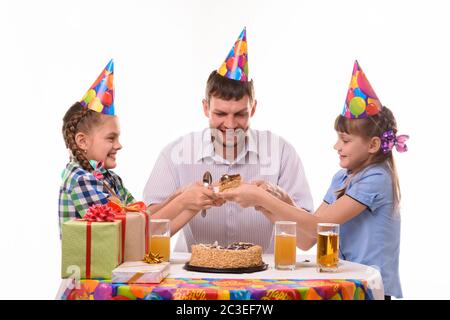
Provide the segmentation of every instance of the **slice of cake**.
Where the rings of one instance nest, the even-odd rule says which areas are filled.
[[[242,180],[240,174],[233,175],[224,174],[221,178],[219,184],[219,191],[222,192],[225,190],[237,187],[241,184]]]
[[[263,265],[262,256],[262,247],[251,243],[238,242],[231,244],[226,247],[221,247],[216,242],[213,244],[199,244],[191,246],[192,252],[191,259],[189,265],[191,266],[220,269],[227,269],[242,268],[257,267]]]

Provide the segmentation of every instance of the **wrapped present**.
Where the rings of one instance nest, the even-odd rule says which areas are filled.
[[[123,243],[122,252],[123,262],[130,261],[135,261],[142,260],[148,251],[149,234],[148,229],[148,215],[146,212],[146,206],[142,201],[127,205],[123,205],[117,198],[111,198],[108,206],[117,212],[114,219],[122,222],[122,235]]]
[[[88,279],[97,278],[110,279],[113,269],[117,267],[122,261],[122,242],[121,221],[104,221],[100,222],[80,220],[73,220],[62,223],[62,278],[66,278],[70,276],[79,269],[79,277]]]
[[[130,261],[122,264],[118,267],[112,271],[112,282],[115,283],[160,283],[164,278],[168,276],[170,267],[168,262],[165,262],[153,264],[149,264],[145,262],[141,261]]]
[[[115,218],[116,221],[121,221],[122,225],[122,230],[123,248],[122,250],[123,262],[130,261],[137,261],[143,259],[147,251],[148,235],[148,231],[146,234],[147,226],[146,228],[148,218],[146,214],[138,212],[127,212],[129,213],[116,215]]]

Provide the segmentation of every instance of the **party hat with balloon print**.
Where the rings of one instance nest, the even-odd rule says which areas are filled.
[[[95,111],[108,115],[114,115],[114,63],[112,58],[107,65],[83,97],[80,102],[83,106]]]
[[[224,62],[218,70],[219,74],[230,79],[241,81],[248,81],[248,67],[247,48],[246,31],[245,26],[235,43]]]
[[[352,75],[343,110],[341,114],[343,116],[350,119],[361,119],[378,114],[381,110],[382,106],[380,101],[357,61],[355,61]]]

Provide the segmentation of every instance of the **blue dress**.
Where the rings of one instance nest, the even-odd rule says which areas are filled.
[[[345,194],[367,207],[363,212],[340,226],[340,258],[346,260],[374,267],[380,271],[383,279],[385,294],[402,299],[402,291],[399,276],[400,226],[401,222],[399,211],[394,211],[394,201],[391,175],[386,164],[375,164],[365,168],[352,178],[346,190]],[[344,185],[348,177],[348,171],[344,169],[336,173],[324,198],[324,202],[331,204],[336,201],[336,191]]]

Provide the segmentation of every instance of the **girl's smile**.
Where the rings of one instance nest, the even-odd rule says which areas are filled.
[[[357,135],[349,134],[342,132],[338,132],[338,140],[334,146],[334,147],[338,152],[341,167],[350,170],[355,170],[359,168],[369,160],[371,154],[369,151],[370,147],[370,143],[361,137]]]
[[[117,152],[112,152],[114,153],[109,153],[107,156],[112,159],[115,160],[116,158],[116,156]]]

